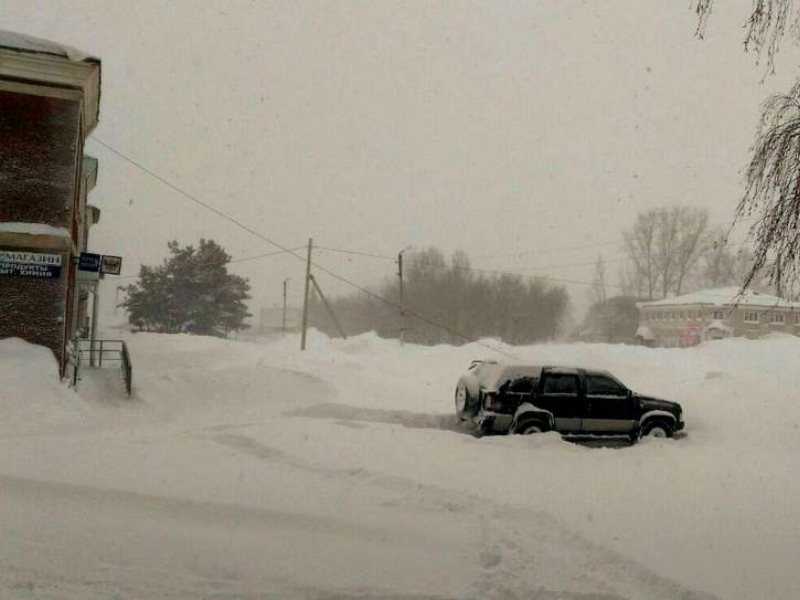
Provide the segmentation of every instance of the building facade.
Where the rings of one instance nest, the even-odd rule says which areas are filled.
[[[639,313],[639,325],[637,336],[640,342],[649,345],[671,347],[692,346],[707,340],[731,337],[743,337],[755,339],[772,332],[781,332],[800,336],[800,303],[749,290],[742,295],[737,287],[706,290],[662,300],[638,303]]]
[[[88,244],[88,228],[99,219],[99,211],[87,204],[87,197],[97,180],[97,161],[83,155],[85,140],[98,123],[101,61],[70,48],[19,34],[0,31],[0,338],[17,337],[52,348],[63,374],[67,359],[67,346],[81,324],[80,307],[85,311],[85,297],[82,304],[75,261]]]

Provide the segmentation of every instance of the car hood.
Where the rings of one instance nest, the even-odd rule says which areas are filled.
[[[639,402],[643,410],[661,410],[674,413],[682,411],[680,404],[675,402],[656,398],[636,393],[634,396]]]

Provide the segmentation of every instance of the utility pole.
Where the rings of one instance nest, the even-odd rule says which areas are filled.
[[[97,355],[96,343],[98,332],[99,299],[99,280],[94,282],[93,291],[91,326],[90,359],[90,366],[94,367],[96,365]],[[102,356],[98,357],[102,362]]]
[[[286,323],[287,301],[287,283],[292,278],[288,277],[283,282],[283,301],[282,324],[282,332],[285,337],[287,332]]]
[[[308,242],[306,271],[304,289],[304,297],[302,319],[301,348],[304,351],[306,347],[306,341],[308,318],[309,291],[311,271],[311,263],[313,244],[313,239],[309,238]]]
[[[404,291],[403,268],[403,253],[410,249],[411,245],[406,247],[398,253],[397,263],[398,265],[399,291],[399,304],[400,326],[400,334],[399,336],[401,345],[403,345],[404,341],[406,326],[404,303]]]
[[[310,275],[309,277],[315,288],[334,323],[339,331],[340,334],[343,339],[348,339],[343,329],[331,307],[324,295],[321,289],[314,276]]]

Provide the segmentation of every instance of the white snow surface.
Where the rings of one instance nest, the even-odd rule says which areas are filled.
[[[67,229],[63,227],[57,227],[46,224],[38,223],[16,222],[0,222],[0,233],[13,233],[35,235],[46,235],[69,238],[70,235]]]
[[[10,48],[19,51],[26,52],[50,54],[64,57],[72,61],[80,62],[93,58],[85,53],[77,49],[44,39],[20,33],[4,30],[0,30],[0,47]]]
[[[625,444],[577,445],[555,435],[474,437],[455,427],[452,413],[454,384],[473,358],[495,358],[480,345],[422,347],[366,336],[334,341],[312,331],[309,350],[301,354],[297,337],[250,343],[199,337],[138,334],[127,337],[134,363],[134,398],[125,401],[116,371],[85,373],[77,394],[57,380],[51,353],[15,338],[0,342],[0,598],[472,598],[599,599],[795,598],[800,585],[794,554],[800,534],[800,401],[799,338],[781,335],[761,340],[727,339],[687,349],[651,349],[618,345],[564,344],[505,349],[526,362],[606,368],[637,391],[682,402],[687,425],[684,438]]]

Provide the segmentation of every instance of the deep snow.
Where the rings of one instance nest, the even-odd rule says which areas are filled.
[[[136,334],[128,338],[134,363],[134,399],[122,400],[120,381],[86,374],[78,395],[53,378],[54,362],[48,351],[17,340],[0,340],[0,597],[75,598],[316,597],[569,598],[794,598],[800,582],[793,555],[800,534],[798,406],[800,339],[784,335],[758,341],[731,338],[688,350],[581,344],[502,348],[529,362],[605,367],[637,391],[682,402],[687,425],[685,438],[595,447],[564,442],[557,435],[473,437],[454,426],[452,399],[454,382],[472,359],[492,356],[484,346],[406,347],[371,335],[340,341],[312,334],[308,352],[300,353],[296,336],[254,344],[198,337]]]

